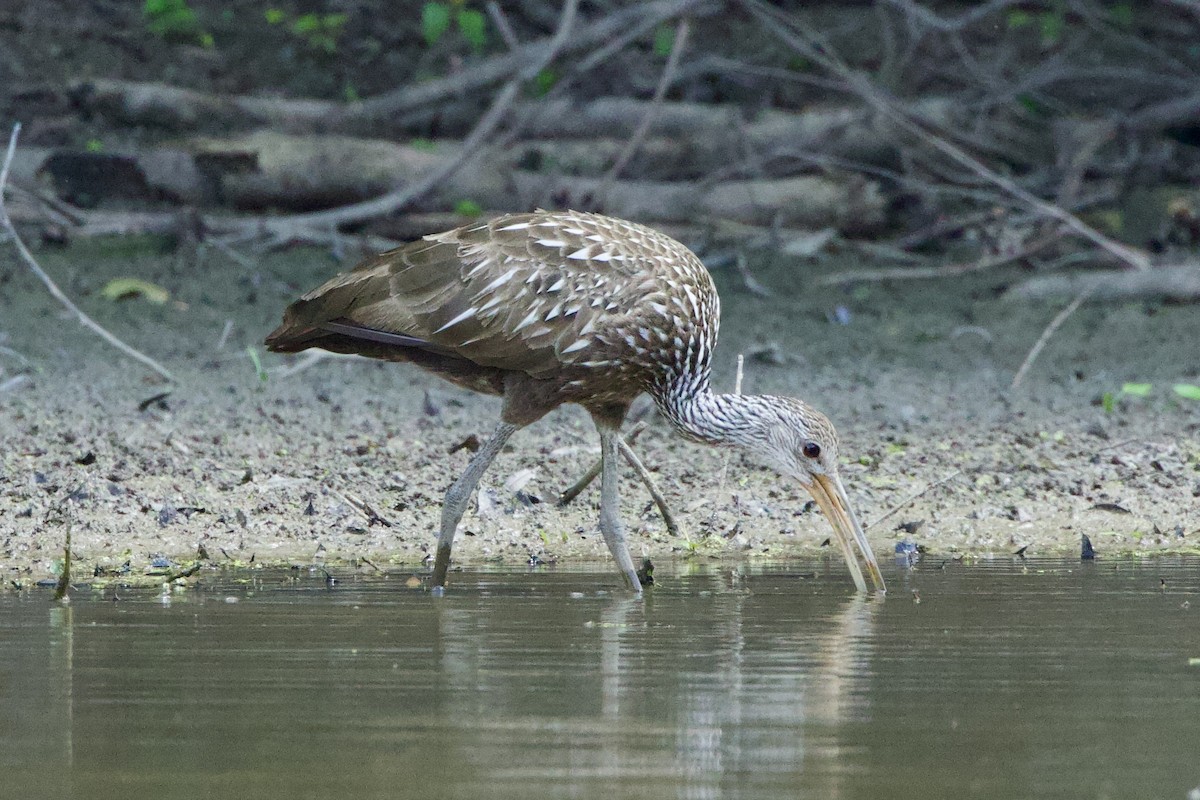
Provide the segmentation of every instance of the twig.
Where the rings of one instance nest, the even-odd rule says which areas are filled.
[[[162,584],[170,584],[177,580],[190,577],[198,572],[202,566],[201,562],[197,561],[190,566],[186,568],[170,573],[163,577]]]
[[[902,250],[909,250],[920,246],[934,239],[961,231],[974,226],[988,221],[996,216],[996,209],[987,209],[980,211],[975,211],[952,217],[939,219],[924,228],[910,232],[892,240],[888,244]]]
[[[29,380],[28,375],[22,374],[18,374],[0,383],[0,394],[14,390]]]
[[[223,328],[216,345],[216,350],[223,350],[233,329],[234,324],[232,319],[226,319]]]
[[[981,4],[955,18],[940,17],[934,12],[908,0],[887,0],[887,4],[900,9],[912,21],[918,20],[931,29],[944,33],[956,33],[998,12],[1019,4],[1018,0],[993,0]]]
[[[493,23],[499,32],[506,45],[511,50],[517,50],[520,44],[507,18],[499,4],[496,0],[489,0],[486,4],[487,12]]]
[[[763,284],[753,275],[748,266],[746,257],[744,252],[739,251],[735,259],[735,265],[746,289],[751,293],[760,297],[769,297],[773,296],[773,292]]]
[[[1109,120],[1098,126],[1083,142],[1078,144],[1070,155],[1066,174],[1061,182],[1057,198],[1058,206],[1065,209],[1075,204],[1082,187],[1085,173],[1099,149],[1113,137],[1117,126]]]
[[[10,234],[12,241],[25,263],[47,288],[53,297],[75,316],[79,322],[100,336],[123,353],[147,366],[168,381],[174,382],[173,374],[155,360],[132,347],[110,333],[75,305],[40,266],[18,234],[9,216],[4,197],[4,190],[10,168],[14,156],[21,125],[18,121],[13,127],[3,165],[0,169],[0,226]]]
[[[1002,253],[980,259],[974,262],[953,264],[934,267],[904,267],[840,272],[825,276],[818,280],[818,285],[835,285],[857,281],[867,282],[872,281],[930,279],[959,276],[987,270],[1032,256],[1062,238],[1063,233],[1062,228],[1056,229],[1015,251],[1008,253]]]
[[[1081,291],[1070,304],[1052,319],[1033,346],[1013,378],[1010,389],[1014,391],[1018,388],[1027,372],[1053,334],[1080,306],[1091,295],[1092,289],[1088,288]]]
[[[278,378],[284,378],[293,376],[325,360],[342,356],[323,350],[308,350],[296,362],[285,367],[273,370],[273,374]],[[359,356],[347,355],[344,358],[356,358]]]
[[[210,244],[233,261],[246,269],[253,269],[257,266],[255,260],[243,255],[235,250],[228,242],[215,238],[210,238],[200,243],[201,248]]]
[[[585,57],[578,60],[570,67],[573,74],[580,75],[585,74],[597,66],[606,62],[610,57],[624,48],[629,44],[668,19],[685,14],[714,13],[721,8],[721,4],[709,4],[704,0],[685,0],[670,8],[662,3],[657,13],[650,13],[652,4],[646,3],[642,5],[647,13],[636,21],[632,20],[623,27],[620,32],[608,37],[600,47]],[[707,11],[702,7],[709,6]]]
[[[927,485],[922,489],[912,494],[901,501],[879,517],[863,526],[865,530],[877,525],[892,516],[915,500],[919,498],[933,489],[953,479],[962,473],[962,469],[957,469],[942,478]]]
[[[570,503],[599,476],[602,469],[602,459],[597,459],[587,471],[570,487],[561,493],[556,503],[557,507],[564,507]],[[629,432],[622,437],[626,444],[631,444],[647,428],[647,424],[644,420],[640,420],[632,426]]]
[[[377,523],[381,524],[385,527],[392,527],[392,523],[387,519],[380,515],[376,509],[368,503],[349,491],[339,491],[334,488],[333,492],[349,505],[359,511],[362,515],[366,517],[369,525],[373,525]]]
[[[690,20],[684,16],[678,22],[672,47],[659,79],[650,104],[634,132],[619,155],[605,175],[596,193],[597,198],[602,202],[612,182],[618,178],[630,160],[640,147],[650,127],[661,108],[666,92],[673,80],[690,32]]]
[[[365,100],[357,109],[347,112],[350,117],[368,120],[386,120],[412,109],[435,107],[451,98],[484,88],[507,78],[536,75],[561,49],[575,51],[612,41],[630,29],[657,25],[663,20],[686,13],[706,0],[660,0],[656,2],[636,3],[580,28],[576,35],[568,40],[562,24],[569,10],[572,23],[577,3],[573,0],[565,3],[558,30],[550,39],[527,43],[517,50],[487,59],[474,68],[447,78],[417,83]]]
[[[1166,0],[1167,3],[1188,11],[1197,17],[1197,20],[1200,21],[1200,0]]]
[[[15,358],[21,362],[26,366],[32,366],[32,365],[29,359],[19,352],[11,348],[1,345],[0,346],[0,355],[6,355]]]

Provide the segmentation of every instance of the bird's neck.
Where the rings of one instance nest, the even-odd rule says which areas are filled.
[[[749,395],[716,393],[712,390],[707,374],[687,380],[676,380],[669,384],[665,391],[655,392],[658,408],[682,434],[694,440],[714,446],[755,447],[757,428],[754,411],[760,400],[757,396]]]

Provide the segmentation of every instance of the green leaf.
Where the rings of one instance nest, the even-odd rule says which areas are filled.
[[[268,8],[264,13],[264,17],[268,24],[275,25],[282,23],[285,18],[285,14],[282,10],[275,8]]]
[[[655,32],[653,44],[653,51],[656,56],[663,58],[668,57],[674,47],[676,29],[672,26],[664,25],[657,28]]]
[[[482,215],[483,209],[479,203],[473,200],[465,199],[455,203],[454,210],[456,214],[468,217],[478,217]]]
[[[533,91],[535,96],[540,97],[545,96],[554,87],[560,77],[557,72],[551,68],[545,68],[538,72],[533,81]]]
[[[1009,12],[1007,16],[1006,22],[1008,29],[1015,29],[1028,26],[1033,22],[1032,17],[1029,12],[1017,9]]]
[[[1112,21],[1117,26],[1128,29],[1133,27],[1134,23],[1132,3],[1126,2],[1117,2],[1109,10],[1109,14]]]
[[[104,148],[102,141],[93,137],[85,143],[85,150],[90,153],[99,153],[103,152]]]
[[[1154,384],[1146,383],[1126,383],[1122,385],[1121,392],[1123,394],[1139,397],[1147,397],[1151,392]]]
[[[1025,94],[1021,94],[1016,97],[1018,103],[1030,114],[1041,117],[1046,117],[1050,116],[1050,110],[1047,105],[1030,95]]]
[[[186,0],[145,0],[143,7],[143,14],[146,19],[147,28],[153,33],[164,38],[187,38],[198,36],[200,32],[197,15],[193,9],[187,5]]]
[[[1111,414],[1115,408],[1115,398],[1113,392],[1105,392],[1102,396],[1101,404],[1105,413]]]
[[[257,376],[261,384],[267,384],[269,376],[267,371],[263,365],[260,357],[256,349],[253,345],[248,345],[246,349],[247,354],[253,365]]]
[[[481,51],[487,43],[486,18],[482,12],[470,9],[460,9],[457,14],[457,25],[464,38],[476,52]]]
[[[1186,399],[1200,401],[1200,386],[1189,384],[1177,384],[1172,387],[1174,392],[1178,395]]]
[[[317,14],[312,13],[302,15],[295,20],[291,26],[293,33],[301,36],[315,32],[320,29],[320,21]]]
[[[353,84],[348,83],[344,86],[343,93],[343,97],[345,101],[350,103],[357,102],[362,98],[356,88]]]
[[[1060,13],[1047,12],[1040,15],[1040,29],[1043,46],[1052,46],[1057,44],[1061,40],[1063,32],[1065,28],[1065,17]]]
[[[449,29],[451,20],[450,9],[447,4],[439,2],[427,2],[422,9],[422,33],[427,45],[435,45]]]
[[[101,297],[111,301],[115,301],[127,298],[140,296],[155,304],[165,304],[169,298],[169,291],[155,284],[136,278],[116,278],[108,282],[101,290]]]

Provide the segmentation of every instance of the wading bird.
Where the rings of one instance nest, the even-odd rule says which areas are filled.
[[[743,448],[785,476],[798,480],[812,495],[832,525],[857,588],[867,590],[857,556],[861,555],[875,587],[884,590],[884,581],[864,533],[849,504],[837,469],[838,439],[829,419],[803,402],[786,397],[713,393],[709,368],[719,326],[719,298],[710,275],[698,258],[679,242],[642,225],[589,213],[541,211],[504,216],[432,235],[370,259],[308,293],[285,310],[283,322],[265,341],[271,351],[298,352],[310,347],[416,364],[466,388],[503,397],[501,421],[448,491],[443,504],[433,579],[435,592],[444,588],[455,533],[474,488],[510,436],[565,402],[579,404],[591,414],[602,444],[600,532],[632,591],[642,591],[619,517],[618,454],[640,466],[618,432],[631,404],[643,392],[649,393],[670,423],[687,438],[710,445]]]

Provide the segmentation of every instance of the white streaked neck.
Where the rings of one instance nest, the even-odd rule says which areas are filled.
[[[660,410],[681,433],[691,439],[716,446],[754,447],[758,441],[757,432],[761,430],[764,419],[764,398],[753,395],[719,394],[712,391],[706,374],[690,380],[678,380],[669,385],[665,392],[655,393],[655,400]]]

